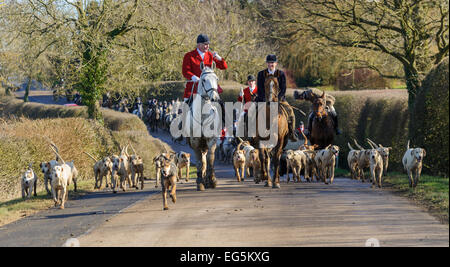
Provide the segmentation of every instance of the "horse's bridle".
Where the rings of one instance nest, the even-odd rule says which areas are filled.
[[[275,99],[279,98],[278,97],[278,93],[277,95],[279,88],[279,86],[277,86],[277,90],[278,89],[275,93],[275,90],[272,91],[270,97],[268,98],[267,97],[266,95],[266,101],[267,103],[267,99],[268,99],[270,100],[273,95],[274,100]],[[273,77],[276,78],[274,75]],[[275,81],[274,84],[275,86]],[[274,78],[270,78],[272,79]]]
[[[317,118],[317,115],[319,115],[319,119],[323,119],[322,118],[327,116],[328,114],[325,107],[324,109],[323,107],[323,111],[317,112],[315,112]],[[319,104],[313,103],[314,105],[318,105]],[[316,99],[315,101],[317,101]]]
[[[200,78],[201,84],[202,82],[202,87],[205,91],[206,95],[205,96],[203,95],[199,95],[203,98],[202,99],[206,100],[210,100],[210,101],[214,102],[214,100],[210,99],[209,94],[209,92],[213,90],[217,90],[217,88],[212,87],[208,89],[207,90],[204,84],[204,80],[202,76],[206,75],[207,74],[209,73],[203,73]],[[213,73],[212,73],[212,74],[216,75]]]

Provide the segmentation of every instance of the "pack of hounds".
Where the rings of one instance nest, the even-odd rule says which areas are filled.
[[[309,145],[306,136],[302,133],[304,138],[301,144],[291,144],[283,153],[280,164],[285,167],[280,169],[280,175],[287,174],[286,182],[290,183],[290,172],[294,182],[302,182],[301,173],[307,182],[320,181],[326,184],[333,183],[336,163],[339,152],[339,147],[331,144],[324,149],[317,150],[317,145]],[[129,188],[144,189],[144,165],[143,158],[139,156],[130,144],[122,148],[119,155],[112,155],[98,160],[88,153],[84,152],[94,161],[93,170],[95,181],[94,189],[101,189],[105,178],[105,187],[110,187],[115,194],[119,188],[126,192],[127,184]],[[358,149],[354,149],[348,142],[349,151],[347,159],[351,174],[351,178],[365,182],[366,178],[364,173],[365,169],[369,169],[372,188],[377,187],[382,188],[382,178],[387,172],[391,148],[378,144],[367,138],[367,142],[370,147],[366,149],[353,140]],[[164,210],[168,210],[167,195],[176,203],[176,185],[184,177],[185,181],[189,182],[191,158],[190,153],[169,151],[163,146],[165,150],[153,158],[156,174],[155,187],[161,186],[163,205]],[[217,150],[223,161],[227,162],[231,159],[237,181],[242,182],[246,178],[253,177],[254,183],[260,183],[262,179],[260,172],[259,149],[254,148],[250,143],[239,138],[228,137],[224,139],[218,139],[219,148]],[[40,163],[40,169],[44,176],[44,185],[47,192],[53,199],[56,206],[63,209],[68,197],[68,188],[72,183],[76,193],[78,171],[73,161],[67,162],[59,155],[57,146],[52,142],[50,147],[56,155],[56,159]],[[418,184],[422,169],[423,160],[426,155],[425,148],[410,148],[409,140],[402,161],[404,168],[408,175],[410,188],[415,188]],[[30,198],[32,194],[36,197],[37,176],[33,171],[31,163],[21,176],[22,197]],[[128,154],[128,146],[132,149],[134,154]],[[297,145],[297,149],[293,148]]]
[[[287,175],[286,182],[290,183],[290,172],[294,182],[302,182],[301,174],[306,182],[320,181],[326,184],[333,183],[336,164],[339,153],[339,147],[336,145],[330,145],[323,149],[317,150],[317,145],[308,145],[308,140],[302,131],[303,139],[302,144],[292,144],[283,151],[280,162],[280,176]],[[369,170],[370,175],[369,179],[372,184],[372,188],[382,188],[382,177],[386,175],[389,162],[389,154],[392,148],[377,144],[368,138],[366,140],[370,147],[366,149],[361,146],[354,140],[355,144],[358,149],[354,149],[348,142],[348,146],[350,150],[347,156],[347,160],[351,173],[351,178],[365,183],[366,179],[364,171]],[[226,141],[219,148],[219,153],[224,155],[228,154],[227,150],[232,150],[232,162],[235,172],[236,178],[238,182],[243,181],[245,176],[249,178],[253,176],[255,184],[262,180],[259,171],[260,167],[259,156],[259,150],[251,146],[248,141],[244,141],[239,139],[239,143],[235,148],[231,148],[234,141]],[[421,148],[410,148],[410,141],[408,141],[402,162],[409,179],[409,186],[414,189],[419,181],[422,169],[423,160],[426,155],[425,149]]]

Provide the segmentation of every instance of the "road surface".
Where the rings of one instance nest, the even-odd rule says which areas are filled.
[[[196,191],[195,183],[179,184],[177,192],[177,203],[169,203],[169,211],[163,211],[161,193],[154,194],[132,206],[78,238],[81,246],[245,246],[253,247],[266,246],[365,246],[367,240],[375,238],[381,246],[449,246],[449,228],[405,198],[394,195],[386,190],[371,189],[368,183],[363,183],[344,178],[337,178],[332,186],[321,183],[282,183],[281,189],[274,189],[255,184],[249,178],[242,183],[238,183],[230,166],[219,165],[217,169],[218,185],[216,189],[210,189],[203,192]],[[169,143],[168,137],[159,133],[158,137]],[[177,145],[174,149],[189,151],[188,148]]]

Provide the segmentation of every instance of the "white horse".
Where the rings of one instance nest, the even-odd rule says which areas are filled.
[[[215,175],[214,166],[216,143],[217,138],[220,134],[222,120],[218,102],[220,99],[218,92],[218,78],[214,72],[215,65],[214,62],[212,68],[206,67],[201,63],[202,73],[199,80],[197,94],[193,94],[193,101],[190,109],[186,117],[184,130],[187,142],[194,151],[197,161],[197,190],[202,191],[206,188],[215,188],[217,184]]]

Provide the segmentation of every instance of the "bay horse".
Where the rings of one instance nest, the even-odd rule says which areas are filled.
[[[313,120],[311,129],[310,138],[311,145],[318,145],[318,149],[323,149],[334,142],[334,124],[333,120],[330,116],[327,111],[326,106],[325,92],[324,91],[321,97],[317,97],[312,101],[313,103],[312,107],[315,116]]]
[[[280,176],[279,172],[280,166],[280,159],[282,152],[288,141],[288,115],[282,106],[278,105],[277,115],[275,116],[274,121],[270,121],[270,102],[278,102],[279,86],[277,77],[273,75],[268,75],[265,80],[265,92],[266,100],[265,104],[266,112],[266,127],[272,123],[275,123],[278,127],[276,132],[271,133],[276,140],[276,145],[272,147],[265,146],[261,144],[261,142],[270,138],[261,138],[259,133],[256,135],[255,144],[259,149],[259,154],[261,166],[260,171],[260,178],[256,180],[267,180],[265,186],[267,187],[280,188]],[[274,176],[272,181],[270,175],[270,162],[273,161],[274,171]],[[258,119],[257,122],[257,128],[258,130]]]
[[[221,115],[217,106],[220,99],[218,92],[218,78],[214,72],[215,64],[210,68],[201,64],[202,73],[198,85],[197,94],[193,94],[193,100],[192,105],[185,119],[186,126],[185,131],[186,141],[194,151],[197,161],[197,191],[203,191],[207,188],[215,188],[217,184],[217,180],[215,176],[214,164],[217,139],[219,133],[215,134],[206,134],[207,128],[212,126],[219,132],[220,125],[222,121]],[[193,132],[200,129],[193,129],[197,127],[201,127],[201,136],[196,136]],[[209,111],[207,114],[203,113],[204,110]],[[194,122],[199,124],[199,126],[195,126]]]

